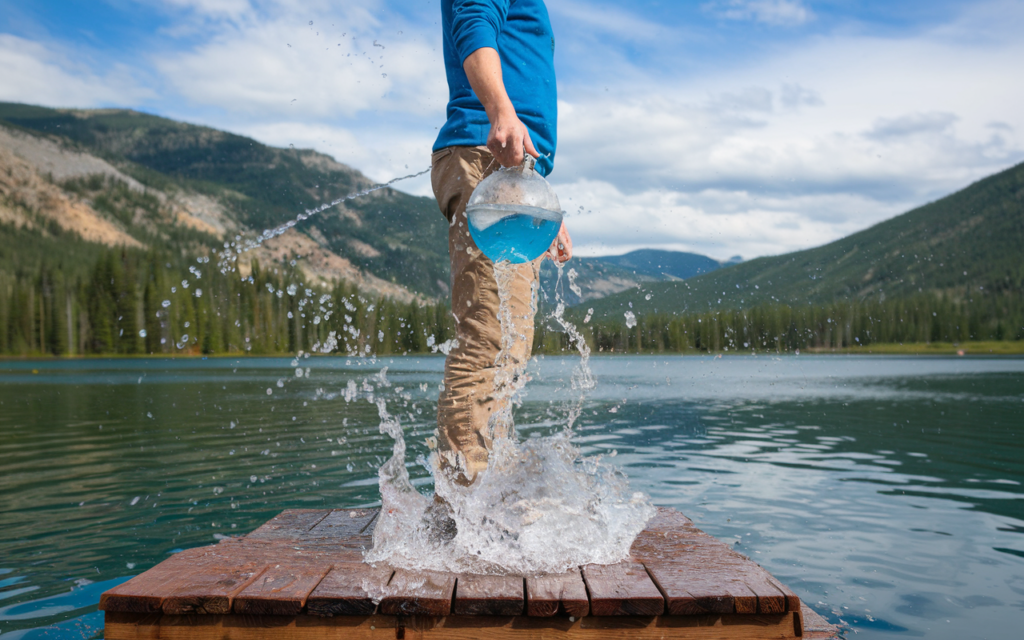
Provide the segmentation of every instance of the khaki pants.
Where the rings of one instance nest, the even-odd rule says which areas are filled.
[[[451,265],[452,309],[456,324],[458,346],[451,350],[446,359],[443,390],[438,403],[438,451],[442,470],[452,474],[454,481],[464,485],[470,485],[486,466],[493,439],[509,434],[492,432],[490,417],[502,407],[494,396],[494,380],[497,370],[496,359],[501,349],[501,329],[498,317],[499,296],[492,263],[477,247],[470,234],[465,209],[470,195],[480,181],[500,166],[489,151],[479,147],[449,147],[433,153],[431,177],[433,190],[441,210],[449,221],[449,249]],[[515,266],[510,299],[512,320],[516,333],[525,336],[526,340],[517,340],[509,354],[514,366],[523,367],[531,355],[533,332],[534,299],[540,264],[539,260]]]

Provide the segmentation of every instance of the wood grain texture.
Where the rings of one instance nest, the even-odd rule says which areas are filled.
[[[378,509],[345,509],[341,510],[334,510],[310,529],[308,533],[311,538],[327,538],[341,541],[356,538],[372,538],[373,531],[379,511]]]
[[[665,610],[665,601],[661,593],[652,581],[642,564],[626,561],[613,565],[588,565],[583,568],[583,576],[590,595],[591,616],[653,616],[662,614]]]
[[[151,613],[161,611],[161,605],[168,592],[167,586],[176,578],[201,563],[203,558],[215,547],[202,547],[181,551],[147,571],[132,578],[128,581],[103,593],[100,600],[99,609],[104,611],[132,613]]]
[[[590,610],[589,598],[579,569],[574,569],[566,573],[531,576],[526,579],[527,614],[531,616],[546,617],[562,613],[576,618],[588,615]]]
[[[377,608],[371,595],[384,593],[384,588],[390,581],[393,571],[387,567],[375,567],[360,563],[339,563],[331,570],[307,598],[307,612],[312,615],[329,617],[334,616],[361,616],[373,614]]]
[[[396,615],[402,620],[431,620],[430,629],[501,628],[513,617],[518,629],[578,630],[574,633],[610,624],[615,634],[626,628],[647,629],[656,615],[660,625],[702,627],[700,620],[748,620],[738,627],[782,629],[776,617],[791,614],[789,621],[799,630],[810,616],[796,595],[761,567],[722,542],[698,530],[691,521],[672,509],[660,509],[631,547],[633,557],[623,564],[607,566],[590,565],[564,574],[515,578],[374,569],[362,563],[363,549],[370,547],[378,510],[286,510],[248,536],[182,552],[101,595],[100,608],[112,615],[150,614],[164,621],[162,625],[200,628],[204,625],[181,622],[188,615],[219,626],[229,637],[248,638],[249,621],[259,619],[277,626],[294,617],[299,627],[320,616],[333,616],[348,622],[310,626],[323,629],[357,625],[366,615],[383,620]],[[378,607],[372,603],[373,594],[385,596]],[[215,623],[223,613],[234,614]],[[580,626],[582,617],[594,619]]]
[[[754,615],[623,617],[586,617],[570,622],[567,616],[531,617],[450,616],[446,618],[397,617],[380,615],[321,618],[306,616],[168,616],[112,613],[107,616],[105,635],[106,640],[286,640],[329,640],[337,638],[356,640],[434,639],[469,640],[491,639],[528,640],[570,639],[581,640],[795,640],[794,613],[766,616]]]
[[[160,608],[166,614],[225,614],[231,611],[233,597],[263,572],[267,565],[267,559],[259,554],[251,554],[243,543],[216,545],[211,553],[205,555],[202,562],[177,575],[161,588],[166,594]]]
[[[839,627],[830,624],[821,616],[807,605],[802,603],[799,613],[802,626],[803,637],[808,640],[831,640],[839,638]]]
[[[258,540],[295,540],[303,538],[314,526],[331,514],[331,510],[317,510],[294,509],[284,511],[246,536],[247,539]]]
[[[524,578],[515,576],[500,576],[460,574],[457,580],[452,611],[453,615],[515,616],[524,614]]]
[[[645,531],[662,532],[668,531],[679,533],[684,533],[689,530],[695,528],[691,520],[675,509],[664,507],[656,507],[656,515],[649,521],[645,527]]]
[[[299,615],[306,605],[307,598],[332,568],[331,564],[314,560],[296,559],[284,559],[279,563],[270,565],[262,574],[234,597],[232,608],[234,613],[250,615]]]
[[[451,611],[452,598],[456,580],[456,574],[426,571],[420,572],[396,569],[387,588],[387,594],[380,602],[380,613],[387,615],[410,615],[447,616]]]
[[[728,545],[691,526],[680,525],[679,529],[671,529],[664,525],[671,520],[666,516],[662,521],[661,530],[647,530],[640,535],[632,547],[633,555],[644,563],[658,587],[665,596],[669,613],[676,615],[694,615],[706,613],[721,613],[772,614],[799,610],[799,599],[757,564],[735,551]]]

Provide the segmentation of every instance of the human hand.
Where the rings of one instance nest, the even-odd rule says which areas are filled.
[[[572,258],[572,241],[563,220],[558,234],[550,247],[543,257],[550,259],[554,262],[564,263]]]
[[[539,154],[534,147],[527,128],[521,121],[509,103],[509,108],[500,110],[492,122],[486,145],[493,155],[503,167],[516,167],[523,163],[524,151],[538,159]]]

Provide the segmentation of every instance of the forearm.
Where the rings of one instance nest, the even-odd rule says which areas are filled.
[[[500,57],[496,50],[488,47],[483,47],[475,51],[466,58],[463,65],[464,70],[469,80],[470,84],[487,113],[489,121],[493,124],[504,115],[514,114],[515,110],[508,96],[503,81]]]

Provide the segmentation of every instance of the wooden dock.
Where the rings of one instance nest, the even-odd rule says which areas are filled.
[[[836,631],[762,567],[697,528],[684,516],[671,509],[661,509],[633,544],[631,558],[616,565],[588,565],[562,574],[521,577],[416,572],[362,564],[362,551],[370,546],[377,510],[288,510],[245,537],[227,539],[216,545],[183,551],[102,595],[99,608],[105,612],[105,639],[259,640],[455,638],[651,638],[751,639],[760,638],[833,638]],[[366,590],[381,592],[387,586],[387,595],[376,605]]]

